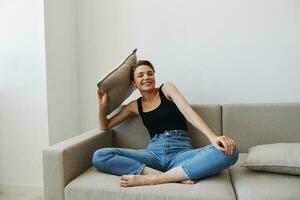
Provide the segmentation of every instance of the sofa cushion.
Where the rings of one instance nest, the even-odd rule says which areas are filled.
[[[235,141],[238,146],[241,153],[248,153],[248,148],[258,145],[283,142],[287,143],[300,142],[300,136],[299,132],[300,128],[300,103],[256,103],[248,104],[226,104],[222,106],[223,134],[235,140]]]
[[[240,153],[238,162],[229,169],[233,185],[238,199],[241,200],[264,200],[268,199],[277,200],[287,199],[292,200],[298,200],[300,196],[300,192],[299,188],[300,182],[300,176],[287,175],[267,172],[256,171],[240,166],[245,160],[247,156],[247,153]]]
[[[189,199],[194,200],[198,199],[221,200],[231,200],[236,199],[230,179],[228,170],[225,170],[218,174],[202,180],[197,183],[192,185],[177,183],[171,183],[148,186],[126,187],[120,187],[119,183],[120,177],[96,171],[96,170],[93,166],[68,184],[65,189],[65,199],[68,200],[100,200],[98,199],[113,200],[119,199],[126,200],[138,199],[149,200],[156,200],[160,199],[169,200],[187,200]]]
[[[108,103],[107,114],[108,114],[112,113],[115,109],[119,107],[124,100],[128,98],[135,89],[135,88],[131,82],[130,74],[131,68],[131,67],[135,65],[137,61],[136,52],[136,48],[125,60],[122,64],[112,70],[104,75],[98,83],[97,86],[100,90],[108,91]]]
[[[244,163],[241,164],[241,167],[246,167],[254,170],[263,171],[295,175],[300,175],[300,143],[274,143],[276,144],[271,144],[259,145],[249,148],[249,153]]]
[[[148,131],[144,126],[140,116],[134,116],[127,119],[123,122],[113,128],[114,132],[114,146],[122,148],[146,148],[150,138]],[[222,128],[221,121],[221,106],[214,104],[206,104],[201,105],[193,104],[192,107],[201,117],[208,125],[213,131],[216,135],[220,136]],[[198,148],[210,144],[206,136],[188,122],[187,123],[187,128],[191,135],[192,143],[194,148]]]

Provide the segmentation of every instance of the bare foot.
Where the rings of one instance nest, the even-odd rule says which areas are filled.
[[[180,181],[180,183],[187,184],[194,184],[200,181],[198,180],[193,180],[187,179],[189,180]]]
[[[148,175],[125,175],[121,176],[120,185],[124,187],[136,186],[145,185],[154,185],[155,183],[156,175],[154,174],[150,174]]]

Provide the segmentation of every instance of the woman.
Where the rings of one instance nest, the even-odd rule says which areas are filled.
[[[96,151],[93,156],[93,165],[100,171],[121,176],[120,181],[120,185],[124,187],[143,185],[151,185],[164,183],[177,182],[188,184],[193,184],[202,178],[214,175],[231,166],[238,160],[238,150],[235,146],[235,142],[230,138],[225,136],[216,136],[196,112],[192,108],[187,101],[174,85],[169,82],[162,84],[159,88],[155,88],[155,71],[153,66],[149,61],[141,60],[132,68],[131,73],[132,84],[140,91],[141,97],[128,103],[121,111],[109,119],[106,118],[107,100],[107,92],[97,90],[99,109],[99,119],[100,129],[105,130],[109,129],[121,122],[131,115],[139,115],[149,132],[151,139],[146,149],[108,148],[103,148]],[[209,140],[212,143],[199,149],[193,149],[191,144],[190,133],[187,131],[186,120],[202,132]]]

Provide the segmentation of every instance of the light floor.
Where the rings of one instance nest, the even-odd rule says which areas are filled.
[[[4,193],[0,193],[0,200],[43,200],[43,197],[41,196],[36,196],[21,194]]]

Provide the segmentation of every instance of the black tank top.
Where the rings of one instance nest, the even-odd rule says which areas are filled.
[[[156,134],[165,132],[165,130],[187,130],[186,120],[182,113],[179,110],[174,102],[172,102],[166,98],[162,90],[162,88],[163,84],[162,84],[159,89],[159,94],[161,102],[159,106],[153,110],[152,110],[148,112],[143,112],[142,106],[141,97],[137,98],[138,110],[140,115],[142,119],[143,123],[148,130],[151,138]]]

